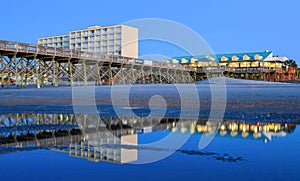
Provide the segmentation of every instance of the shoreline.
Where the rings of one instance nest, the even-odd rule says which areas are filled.
[[[225,118],[244,120],[242,119],[256,119],[261,117],[268,120],[288,120],[288,122],[298,122],[300,115],[298,111],[300,108],[300,88],[299,84],[293,84],[285,83],[277,85],[273,84],[250,84],[246,80],[241,82],[233,82],[226,85],[226,109]],[[56,88],[35,89],[37,88],[23,89],[0,90],[0,114],[8,113],[27,112],[53,112],[72,113],[73,109],[72,104],[72,87],[60,87]],[[129,101],[131,107],[138,108],[148,108],[151,97],[158,95],[164,98],[171,116],[175,115],[174,111],[178,113],[181,109],[181,104],[190,105],[186,110],[199,111],[204,119],[208,117],[211,106],[211,92],[209,84],[195,84],[197,89],[200,103],[200,109],[191,106],[194,101],[192,97],[181,100],[177,90],[175,86],[171,84],[144,84],[142,85],[133,85],[130,90]],[[112,86],[95,87],[95,99],[98,109],[102,109],[107,110],[107,114],[112,114],[111,90]],[[120,107],[129,107],[124,103],[129,100],[123,99],[114,100],[114,103]],[[82,95],[83,100],[91,97],[91,95]],[[160,104],[153,104],[154,108],[161,108]],[[116,87],[121,91],[125,86],[120,85]]]

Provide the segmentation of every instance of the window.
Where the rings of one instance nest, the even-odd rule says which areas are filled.
[[[243,60],[250,60],[250,57],[248,55],[244,55],[243,58]]]
[[[262,57],[260,55],[256,54],[254,58],[256,59],[254,60],[261,60]]]
[[[88,32],[86,30],[84,33],[85,38],[86,37],[88,36]]]
[[[119,46],[115,49],[117,49],[117,51],[121,51],[121,46]]]
[[[94,36],[94,30],[91,30],[89,34],[91,35],[89,36]]]
[[[117,33],[120,33],[121,31],[121,27],[117,27],[116,30]]]
[[[221,61],[227,61],[228,59],[224,56],[222,56],[221,59]]]
[[[260,64],[256,61],[257,62],[252,62],[251,66],[254,67],[258,67],[259,65]]]
[[[182,58],[181,63],[187,63],[187,60],[185,58]],[[174,62],[176,60],[177,61],[176,59],[175,60],[173,59],[172,62]],[[174,61],[173,61],[174,60]]]
[[[239,67],[239,63],[231,63],[230,62],[229,67],[235,67],[233,68]]]
[[[88,44],[86,43],[85,42],[83,47],[85,48],[88,48]]]
[[[101,30],[96,30],[96,35],[101,35]]]
[[[107,36],[103,36],[102,39],[103,40],[107,40]]]
[[[235,55],[233,56],[232,57],[232,61],[237,61],[238,59],[239,58]]]
[[[239,66],[244,67],[250,67],[251,63],[249,62],[243,62],[239,64],[241,65]]]

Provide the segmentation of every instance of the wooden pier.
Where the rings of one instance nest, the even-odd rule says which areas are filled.
[[[0,41],[0,79],[2,88],[10,88],[11,84],[15,84],[17,88],[25,88],[28,83],[34,83],[39,88],[50,82],[54,87],[58,87],[60,83],[67,82],[69,86],[80,85],[87,85],[92,84],[96,85],[129,84],[162,83],[190,83],[194,81],[191,75],[195,72],[193,68],[183,66],[179,64],[172,64],[163,62],[126,57],[92,53],[43,46],[16,42],[4,41]]]

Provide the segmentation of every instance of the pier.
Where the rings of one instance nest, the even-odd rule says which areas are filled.
[[[53,87],[58,87],[61,83],[65,83],[70,86],[79,85],[101,85],[124,84],[168,83],[191,83],[196,75],[195,69],[177,64],[126,57],[103,54],[89,53],[84,52],[44,46],[17,42],[5,41],[0,40],[0,79],[2,88],[10,88],[13,83],[18,88],[25,88],[28,84],[33,83],[39,88],[51,83]]]

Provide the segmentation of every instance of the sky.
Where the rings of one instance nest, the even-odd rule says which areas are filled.
[[[208,43],[215,53],[232,53],[271,50],[275,55],[286,56],[300,64],[299,41],[300,43],[300,26],[299,22],[300,16],[300,1],[296,0],[228,0],[197,0],[193,1],[187,0],[183,1],[155,0],[148,1],[128,0],[124,1],[120,0],[107,1],[89,0],[82,1],[76,0],[54,0],[50,1],[30,0],[25,1],[19,0],[1,1],[1,18],[0,39],[5,40],[29,43],[37,43],[37,38],[47,36],[66,34],[71,30],[82,29],[92,25],[100,25],[104,26],[118,24],[132,20],[144,18],[160,18],[175,21],[184,25],[190,28],[199,34]],[[164,54],[164,50],[159,47],[161,45],[151,42],[140,44],[139,54]],[[175,50],[165,56],[180,56],[184,52]]]

